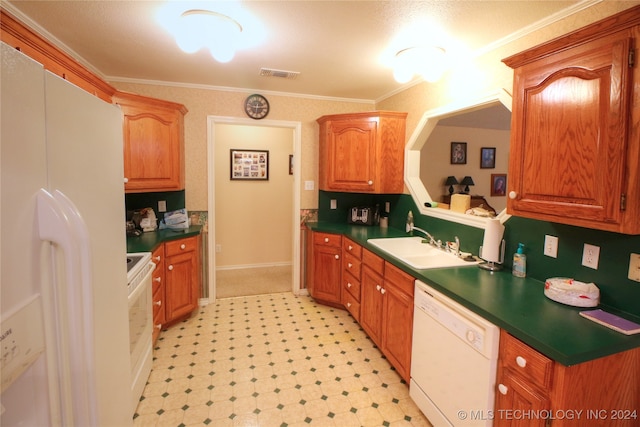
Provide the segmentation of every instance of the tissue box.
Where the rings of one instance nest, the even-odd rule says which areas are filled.
[[[451,197],[450,206],[450,210],[456,212],[465,213],[470,208],[470,204],[471,196],[464,194],[453,194]]]
[[[159,228],[185,229],[189,227],[189,222],[186,209],[180,209],[175,211],[166,212],[162,221]]]

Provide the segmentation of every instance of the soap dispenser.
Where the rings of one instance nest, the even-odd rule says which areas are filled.
[[[412,211],[409,211],[408,213],[406,225],[406,232],[408,233],[412,231],[413,229],[414,224],[414,220],[413,216]]]
[[[526,256],[524,253],[524,244],[519,243],[518,248],[516,252],[513,257],[513,261],[512,274],[517,277],[526,277]]]

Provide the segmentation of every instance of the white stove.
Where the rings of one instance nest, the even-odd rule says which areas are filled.
[[[132,379],[133,409],[135,411],[141,395],[151,370],[152,360],[152,343],[153,321],[152,296],[152,273],[156,266],[151,260],[151,253],[146,251],[141,253],[127,253],[127,278],[129,310],[129,335]]]

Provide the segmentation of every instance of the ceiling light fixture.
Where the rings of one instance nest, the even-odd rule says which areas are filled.
[[[180,20],[182,28],[175,35],[178,46],[184,51],[188,53],[194,53],[204,47],[208,48],[215,59],[220,62],[228,62],[234,57],[236,48],[237,41],[243,30],[242,26],[234,19],[224,14],[212,11],[199,9],[186,10],[181,15]]]
[[[156,17],[159,23],[172,34],[181,50],[188,53],[194,53],[206,47],[218,62],[230,62],[238,50],[254,47],[262,43],[266,37],[265,27],[237,1],[171,1],[158,9]]]
[[[442,48],[434,46],[416,46],[403,49],[397,52],[394,59],[393,67],[395,80],[400,83],[407,83],[417,75],[429,82],[434,82],[438,80],[447,68],[447,62],[446,51]]]

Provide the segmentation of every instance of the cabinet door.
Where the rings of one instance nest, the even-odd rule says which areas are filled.
[[[361,271],[361,294],[360,317],[360,324],[372,340],[381,348],[381,331],[382,325],[383,299],[381,291],[383,288],[383,278],[369,267],[364,265]]]
[[[153,322],[154,326],[153,335],[153,342],[155,343],[160,333],[162,326],[166,321],[165,304],[166,306],[165,289],[165,261],[164,244],[162,244],[152,252],[152,261],[155,263],[156,267],[152,275],[152,281],[153,295],[152,299],[153,303]]]
[[[184,316],[189,314],[197,308],[200,284],[199,275],[199,237],[191,237],[165,243],[165,282],[166,322],[170,322]]]
[[[322,163],[325,169],[321,175],[320,189],[328,191],[341,191],[374,192],[376,187],[375,179],[376,161],[376,146],[378,123],[376,118],[327,122],[325,134],[321,136],[321,149]]]
[[[126,182],[125,186],[126,192],[147,191],[165,191],[180,190],[184,188],[182,165],[181,117],[179,112],[160,110],[146,109],[130,106],[123,106],[124,115],[124,166]]]
[[[410,378],[413,320],[413,298],[385,281],[383,297],[384,301],[382,331],[383,352],[404,380],[409,382]]]
[[[628,63],[631,42],[628,31],[615,34],[570,48],[519,67],[515,72],[509,182],[508,210],[511,214],[571,224],[589,226],[597,223],[614,225],[620,223],[624,200],[623,191],[629,115],[629,106],[632,70]]]
[[[539,418],[523,416],[523,414],[536,414],[550,409],[550,403],[547,397],[522,381],[514,375],[508,369],[504,369],[499,372],[498,379],[498,389],[496,393],[496,408],[494,414],[494,427],[544,427],[547,420]]]
[[[326,302],[338,304],[341,302],[341,249],[338,244],[338,247],[321,245],[316,244],[313,248],[313,285],[309,289],[312,297]]]

